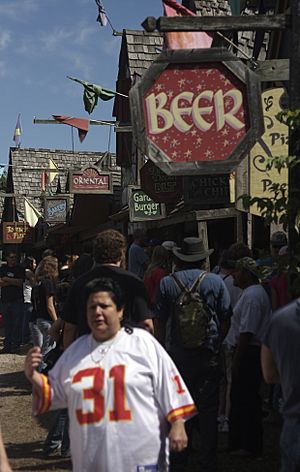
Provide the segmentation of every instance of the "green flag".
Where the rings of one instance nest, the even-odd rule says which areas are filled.
[[[81,84],[84,86],[84,93],[83,98],[85,110],[90,114],[92,113],[94,109],[98,102],[98,97],[105,101],[109,100],[116,96],[116,92],[105,88],[99,85],[94,84],[83,81],[73,77],[66,77]]]

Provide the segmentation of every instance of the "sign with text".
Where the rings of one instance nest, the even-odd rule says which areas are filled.
[[[184,199],[185,203],[195,205],[200,208],[202,206],[206,207],[209,205],[219,205],[221,204],[225,206],[230,203],[230,193],[229,174],[221,174],[217,175],[205,175],[197,176],[199,175],[184,177]]]
[[[34,234],[35,236],[34,228],[30,227],[27,223],[19,222],[3,222],[3,244],[30,244],[34,243]]]
[[[288,156],[288,126],[278,121],[276,116],[283,108],[283,101],[288,102],[285,88],[272,88],[264,91],[261,95],[265,122],[265,132],[261,138],[253,148],[250,153],[250,193],[251,197],[266,198],[272,198],[274,195],[272,188],[273,183],[280,184],[283,191],[288,192],[288,168],[283,168],[279,173],[277,169],[267,167],[268,158],[278,156]],[[260,210],[254,204],[250,209],[250,213],[261,216]]]
[[[263,132],[262,110],[260,100],[260,85],[258,77],[233,54],[217,48],[208,49],[167,51],[162,53],[130,91],[130,101],[134,136],[138,146],[142,151],[147,156],[168,175],[177,175],[202,174],[223,173],[232,171]]]
[[[149,197],[143,190],[133,187],[129,187],[129,219],[131,222],[140,221],[157,220],[161,219],[165,217],[165,205],[156,202]]]
[[[140,169],[141,188],[156,202],[165,203],[169,203],[178,201],[182,196],[183,188],[182,181],[182,177],[173,176],[165,174],[164,172],[151,161],[150,160]]]
[[[70,189],[71,193],[105,194],[113,194],[113,189],[112,176],[110,172],[104,172],[95,166],[89,166],[78,172],[71,172],[70,181]]]
[[[48,223],[62,223],[66,222],[68,211],[69,202],[68,197],[45,197],[45,221]]]

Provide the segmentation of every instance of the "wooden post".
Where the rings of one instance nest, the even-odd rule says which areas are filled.
[[[289,238],[291,263],[296,260],[300,253],[300,247],[299,234],[296,228],[297,220],[297,216],[300,206],[299,184],[300,180],[300,130],[296,130],[292,133],[290,129],[289,138],[289,156],[297,156],[297,165],[289,170]],[[290,66],[289,99],[290,99],[289,108],[292,110],[300,109],[300,89],[299,85],[300,69],[300,5],[299,0],[291,0],[291,15],[292,19],[290,52],[291,50]],[[299,288],[295,286],[296,273],[292,273],[290,279],[290,296],[293,298],[300,295]],[[299,261],[297,265],[299,268]]]
[[[207,250],[208,248],[208,241],[207,222],[205,221],[200,221],[202,222],[198,222],[198,237],[203,240],[204,249]],[[206,270],[210,271],[210,264],[209,257],[207,257],[206,260]]]

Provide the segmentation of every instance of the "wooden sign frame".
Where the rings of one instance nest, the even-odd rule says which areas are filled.
[[[154,221],[164,219],[166,215],[166,208],[164,204],[156,202],[144,192],[144,190],[139,187],[135,186],[128,186],[128,195],[129,217],[129,221],[132,222],[139,222]],[[153,205],[158,205],[160,208],[160,215],[158,216],[151,216],[148,218],[143,218],[136,216],[132,205],[134,192],[137,191],[137,190],[144,193],[147,198],[153,202]]]
[[[66,223],[69,212],[70,206],[70,196],[66,194],[58,194],[55,196],[46,196],[44,199],[44,209],[45,221],[48,223]],[[47,214],[48,212],[49,206],[49,202],[52,202],[56,200],[57,201],[65,201],[66,205],[65,218],[49,218]]]
[[[70,193],[75,194],[113,194],[113,177],[111,172],[101,170],[97,166],[93,165],[86,165],[82,170],[76,171],[71,171],[69,180],[70,182]],[[74,176],[82,176],[87,169],[92,169],[97,173],[99,177],[103,176],[108,177],[108,189],[103,190],[99,189],[88,188],[84,189],[84,188],[80,189],[74,187],[74,181],[73,183]]]
[[[3,244],[32,244],[36,241],[34,241],[35,237],[35,233],[34,228],[30,227],[26,222],[3,222],[2,232],[3,236]],[[18,238],[18,230],[15,234],[16,236],[11,239],[7,237],[8,232],[8,228],[12,226],[14,226],[15,229],[19,228],[24,230],[23,231],[24,235],[22,238]],[[24,232],[25,228],[27,232]]]
[[[262,107],[260,99],[261,93],[260,81],[258,76],[238,58],[224,48],[211,48],[209,49],[181,50],[171,50],[161,53],[147,70],[140,81],[132,87],[129,93],[131,117],[133,128],[133,135],[137,146],[143,154],[147,156],[168,175],[179,175],[227,173],[236,167],[262,134],[264,130]],[[226,160],[214,161],[172,162],[169,157],[148,138],[146,132],[146,122],[143,109],[143,99],[146,93],[160,75],[169,65],[184,64],[202,64],[219,63],[224,66],[245,85],[247,96],[247,103],[250,125],[247,132]]]

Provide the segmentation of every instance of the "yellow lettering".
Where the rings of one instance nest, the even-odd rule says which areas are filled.
[[[191,115],[192,107],[179,107],[179,101],[181,100],[185,100],[190,104],[192,103],[194,94],[191,92],[182,92],[173,99],[171,106],[171,112],[173,113],[174,119],[175,119],[174,124],[177,129],[182,132],[186,132],[190,130],[194,124],[190,124],[190,125],[183,120],[182,115]]]
[[[218,132],[224,127],[226,122],[235,130],[239,130],[246,126],[234,115],[239,111],[242,104],[242,94],[239,90],[235,89],[231,89],[223,95],[223,90],[218,90],[215,94],[214,98],[216,119],[216,127]],[[231,97],[233,100],[233,107],[229,112],[225,113],[224,100],[227,97]]]
[[[207,90],[208,91],[204,91],[197,96],[194,101],[192,108],[192,114],[195,124],[197,128],[203,131],[207,131],[212,127],[214,122],[210,123],[204,120],[203,115],[210,115],[212,112],[213,108],[212,106],[204,107],[200,107],[200,101],[201,99],[205,99],[211,102],[213,98],[213,91]]]
[[[173,117],[170,111],[167,110],[163,107],[166,105],[168,97],[164,92],[159,93],[156,97],[154,93],[150,94],[146,99],[146,107],[148,119],[149,127],[150,127],[149,132],[152,134],[159,134],[164,132],[173,126]],[[164,123],[162,127],[159,127],[158,120],[159,116],[163,119]]]

